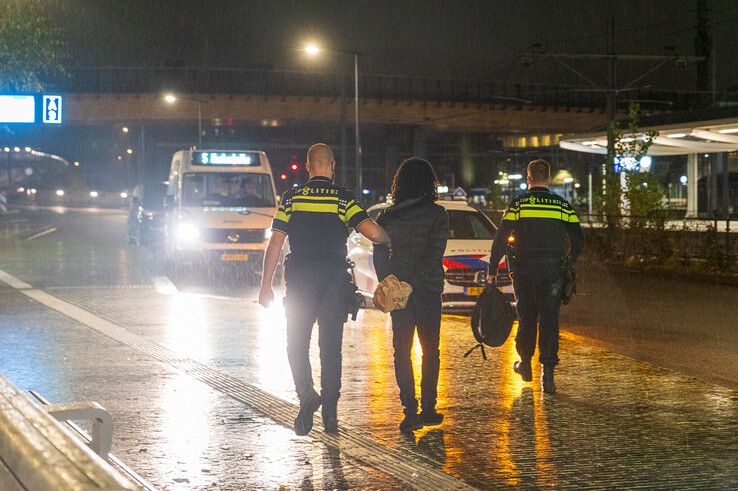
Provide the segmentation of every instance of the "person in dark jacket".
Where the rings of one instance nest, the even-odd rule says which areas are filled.
[[[441,296],[444,286],[444,273],[442,261],[448,237],[449,219],[445,208],[435,203],[438,198],[437,191],[438,181],[432,165],[426,160],[413,157],[402,162],[394,177],[391,193],[393,204],[380,215],[377,220],[392,238],[392,251],[381,245],[375,245],[374,254],[375,267],[380,281],[392,273],[401,281],[409,283],[414,289],[405,308],[391,312],[392,322],[395,372],[405,416],[400,425],[401,432],[408,432],[424,426],[439,425],[443,420],[443,415],[436,411],[437,385],[440,362],[439,346],[441,307]],[[416,327],[422,348],[421,411],[419,415],[411,357],[411,350]]]

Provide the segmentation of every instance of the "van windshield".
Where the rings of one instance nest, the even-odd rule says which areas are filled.
[[[184,175],[183,184],[183,206],[247,207],[275,207],[271,176],[266,174],[206,173],[191,173]]]

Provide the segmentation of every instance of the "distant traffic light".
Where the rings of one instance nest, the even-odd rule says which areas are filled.
[[[280,176],[280,179],[284,181],[285,180],[287,180],[287,175],[284,173],[283,172]]]
[[[293,171],[297,171],[299,167],[297,163],[292,163],[291,166],[291,170]]]

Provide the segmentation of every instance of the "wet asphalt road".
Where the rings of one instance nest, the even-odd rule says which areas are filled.
[[[36,389],[53,402],[83,399],[97,400],[115,417],[114,452],[161,489],[392,489],[447,484],[434,471],[456,478],[458,484],[484,488],[515,487],[684,487],[729,488],[738,485],[738,400],[735,390],[737,353],[735,292],[719,287],[704,287],[611,273],[595,268],[581,268],[579,295],[563,314],[564,336],[556,397],[543,397],[537,384],[524,384],[508,369],[516,358],[512,342],[493,352],[490,361],[460,356],[473,343],[464,317],[444,316],[442,331],[442,371],[439,383],[439,407],[448,415],[442,427],[418,431],[414,437],[401,436],[396,428],[401,416],[392,368],[391,333],[384,314],[364,310],[358,322],[347,324],[344,346],[344,390],[339,408],[343,433],[338,441],[323,438],[318,428],[307,438],[297,438],[282,424],[291,409],[280,401],[295,402],[284,346],[284,320],[280,308],[260,309],[253,288],[231,281],[168,278],[156,257],[145,249],[126,245],[124,213],[110,210],[76,211],[59,209],[19,213],[2,219],[0,269],[61,301],[56,310],[4,285],[0,286],[0,370],[22,389]],[[101,323],[86,325],[64,313],[65,305],[73,305],[123,329],[117,334]],[[317,338],[311,353],[317,370]],[[397,467],[398,461],[412,462],[408,470]],[[26,240],[53,227],[55,231]],[[374,457],[358,451],[366,446]]]

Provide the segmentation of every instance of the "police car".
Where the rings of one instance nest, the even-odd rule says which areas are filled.
[[[491,247],[497,228],[489,218],[478,210],[468,205],[466,201],[438,200],[438,204],[446,208],[449,216],[449,238],[443,260],[445,275],[445,284],[442,296],[442,304],[444,311],[468,311],[473,307],[486,284]],[[373,261],[373,244],[355,231],[348,237],[348,256],[353,265],[353,279],[361,294],[370,300],[378,283]],[[499,266],[499,273],[496,279],[496,286],[513,302],[514,297],[512,283],[507,272],[507,268],[504,257]],[[376,219],[380,212],[388,206],[385,202],[371,207],[367,210],[370,216]]]

